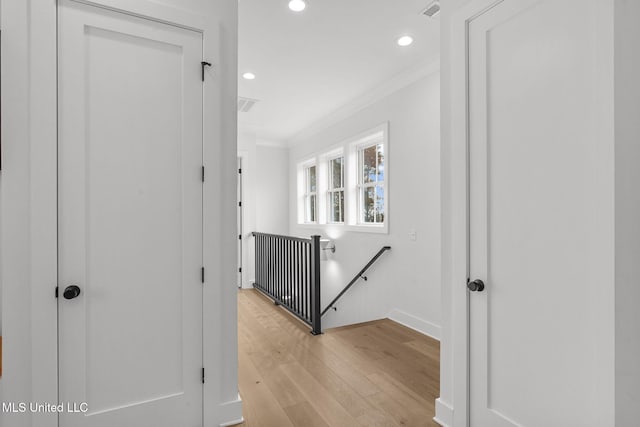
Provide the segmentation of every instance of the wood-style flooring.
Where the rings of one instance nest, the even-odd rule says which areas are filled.
[[[238,296],[239,312],[239,379],[245,427],[304,427],[327,426],[335,427],[380,426],[438,426],[433,421],[435,400],[439,394],[439,342],[387,319],[328,330],[321,336],[311,336],[308,328],[255,290],[241,290]]]

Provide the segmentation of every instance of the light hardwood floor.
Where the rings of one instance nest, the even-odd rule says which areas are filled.
[[[241,290],[238,297],[239,311],[239,380],[245,421],[242,425],[246,427],[304,427],[327,426],[337,427],[376,426],[438,426],[432,420],[434,413],[434,401],[439,394],[439,342],[392,321],[382,320],[327,330],[320,336],[311,336],[309,329],[255,290]]]

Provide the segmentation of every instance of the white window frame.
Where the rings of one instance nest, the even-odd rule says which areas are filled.
[[[383,140],[381,139],[359,144],[356,149],[357,159],[357,225],[366,226],[382,226],[386,221],[386,213],[385,208],[387,196],[386,189],[386,148]],[[364,151],[370,148],[376,147],[376,171],[378,171],[379,166],[378,162],[377,149],[378,146],[382,146],[385,167],[384,172],[384,178],[382,182],[378,181],[370,182],[364,182]],[[383,220],[380,222],[377,221],[377,213],[374,213],[374,222],[365,221],[365,214],[364,199],[367,190],[371,188],[375,190],[381,186],[384,195],[383,210]],[[375,207],[375,199],[374,204]]]
[[[303,167],[304,187],[303,199],[304,213],[304,224],[319,224],[318,217],[318,170],[316,162],[306,163]],[[313,167],[315,170],[315,179],[316,183],[314,192],[310,190],[310,172]],[[314,214],[314,220],[311,220],[311,198],[315,197]]]
[[[346,176],[345,171],[345,156],[341,151],[339,154],[328,157],[327,160],[328,182],[326,194],[327,212],[327,224],[345,224],[346,212],[345,205],[347,201],[345,189],[345,180]],[[343,194],[341,208],[342,221],[332,221],[333,209],[333,197],[334,193],[341,193]],[[330,163],[338,159],[342,159],[341,166],[341,187],[333,187],[333,170]]]
[[[389,132],[389,124],[385,123],[381,125],[364,132],[354,137],[347,141],[346,146],[348,154],[347,166],[348,176],[347,183],[348,187],[347,192],[348,208],[347,225],[349,231],[377,233],[382,233],[386,234],[389,232],[390,216],[389,199],[390,201],[390,155]],[[359,150],[371,146],[380,144],[383,145],[385,160],[384,180],[382,186],[384,193],[384,221],[381,223],[366,223],[361,220],[361,207],[362,203],[360,186],[362,173],[359,158]]]
[[[390,169],[389,126],[388,122],[363,132],[317,153],[308,155],[297,163],[297,224],[301,227],[310,227],[316,229],[326,229],[328,233],[340,233],[338,230],[347,231],[389,234],[390,212],[389,206],[390,194]],[[384,192],[384,223],[365,223],[359,220],[359,176],[358,147],[382,144],[384,148],[385,163],[384,180],[381,186]],[[343,157],[343,185],[341,189],[344,193],[343,218],[345,222],[331,222],[330,177],[329,165],[331,160]],[[308,198],[306,169],[316,165],[316,222],[307,222],[306,206]]]

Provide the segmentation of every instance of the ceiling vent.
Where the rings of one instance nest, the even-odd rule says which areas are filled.
[[[244,97],[238,97],[237,108],[237,112],[247,113],[254,107],[257,102],[259,102],[258,100]]]
[[[434,18],[435,17],[439,14],[440,10],[440,0],[436,0],[432,2],[422,11],[422,14],[430,18]]]

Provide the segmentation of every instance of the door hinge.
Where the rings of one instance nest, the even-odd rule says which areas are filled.
[[[205,369],[203,366],[202,371],[202,384],[206,383],[205,382]]]
[[[242,168],[238,169],[238,173],[241,174],[242,173],[242,169],[240,169]]]
[[[242,272],[242,268],[240,266],[239,270],[240,274]]]
[[[201,282],[204,283],[205,283],[205,269],[203,266],[201,269]]]
[[[202,182],[205,182],[205,168],[206,167],[202,166],[201,175]]]
[[[59,288],[57,285],[55,288],[55,298],[59,298]]]
[[[201,76],[203,83],[205,80],[205,66],[212,66],[212,64],[208,62],[204,61],[202,61],[201,64]]]
[[[242,235],[238,235],[238,239],[241,240],[242,240]]]
[[[240,207],[242,207],[242,202],[239,202],[238,205]]]

